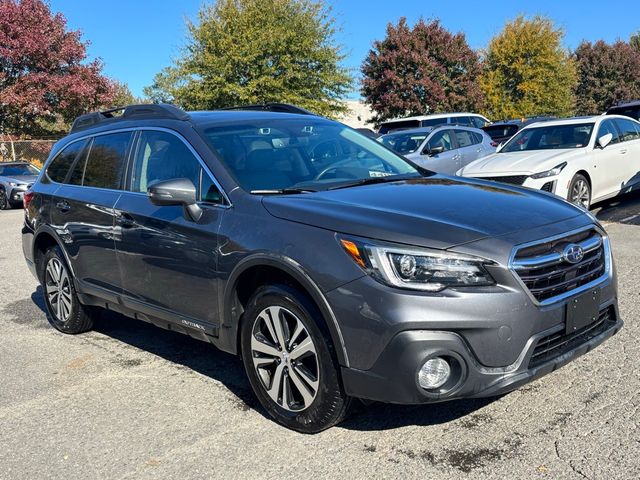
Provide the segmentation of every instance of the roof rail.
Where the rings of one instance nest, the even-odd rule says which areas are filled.
[[[220,110],[242,110],[263,111],[284,113],[288,113],[310,115],[315,115],[315,114],[301,107],[295,105],[283,103],[264,103],[262,104],[253,104],[230,107],[223,108]]]
[[[92,127],[105,122],[135,118],[146,118],[167,119],[186,120],[190,118],[182,109],[170,104],[136,104],[111,109],[98,112],[94,112],[79,116],[74,121],[71,128],[70,133],[74,133],[81,130]],[[122,110],[123,114],[118,116],[113,114]]]

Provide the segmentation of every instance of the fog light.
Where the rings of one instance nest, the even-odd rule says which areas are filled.
[[[436,356],[435,358],[429,359],[422,367],[419,373],[419,378],[418,378],[420,386],[426,389],[436,389],[444,385],[450,377],[451,373],[451,368],[448,362],[444,359]]]

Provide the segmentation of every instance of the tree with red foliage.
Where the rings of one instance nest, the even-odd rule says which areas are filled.
[[[364,77],[362,91],[366,104],[370,105],[376,114],[373,120],[377,123],[400,116],[460,111],[477,111],[482,108],[483,98],[478,80],[481,70],[479,55],[470,48],[463,33],[453,34],[441,26],[438,20],[426,22],[421,18],[411,29],[403,16],[396,25],[389,23],[387,27],[386,38],[380,41],[375,41],[361,68]]]
[[[0,0],[0,129],[5,132],[38,135],[55,132],[63,127],[62,122],[69,122],[78,115],[110,103],[114,95],[114,86],[108,78],[102,75],[102,63],[98,59],[85,63],[87,43],[81,40],[81,32],[67,30],[66,19],[60,13],[52,14],[48,4],[41,0]]]
[[[599,114],[620,101],[640,99],[640,50],[629,43],[620,40],[610,45],[600,40],[594,43],[584,41],[578,47],[575,52],[578,69],[578,84],[576,93],[577,103],[577,114],[582,115]]]

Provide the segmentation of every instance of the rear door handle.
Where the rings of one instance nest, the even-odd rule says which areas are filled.
[[[64,213],[68,212],[71,208],[71,206],[68,202],[63,200],[64,201],[61,201],[57,202],[56,207],[57,209],[63,213]]]

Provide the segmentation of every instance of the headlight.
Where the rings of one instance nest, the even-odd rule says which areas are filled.
[[[564,162],[549,170],[531,175],[530,178],[537,179],[545,178],[555,176],[560,174],[563,169],[567,164],[567,162]]]
[[[388,285],[403,288],[435,292],[451,287],[486,286],[495,284],[494,280],[484,267],[489,262],[480,258],[427,249],[411,249],[399,246],[379,245],[367,243],[352,239],[340,239],[342,246],[355,262],[379,281]]]

